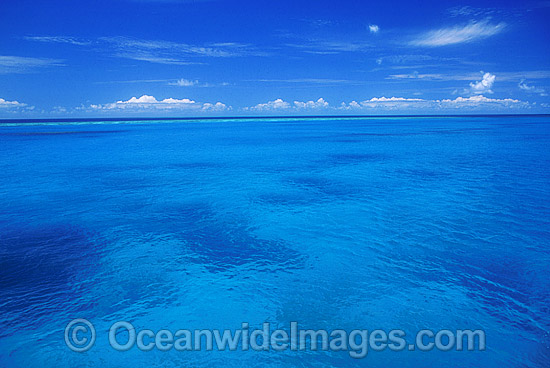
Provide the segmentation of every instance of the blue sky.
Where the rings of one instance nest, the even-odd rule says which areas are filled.
[[[0,118],[108,117],[131,116],[316,115],[520,113],[550,113],[550,1],[422,1],[353,1],[183,0],[35,1],[2,1],[0,18]]]

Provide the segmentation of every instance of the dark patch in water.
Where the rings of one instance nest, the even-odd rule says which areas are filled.
[[[291,184],[303,189],[312,190],[325,195],[338,197],[340,199],[345,199],[350,196],[358,194],[361,190],[356,186],[351,184],[318,176],[294,176],[286,178]]]
[[[368,162],[377,162],[386,160],[390,156],[383,154],[379,154],[375,153],[371,154],[356,154],[350,153],[352,154],[335,154],[330,156],[330,162],[337,164],[352,164]]]
[[[315,196],[308,192],[294,193],[274,192],[267,194],[259,195],[255,198],[257,202],[267,204],[273,205],[294,206],[299,206],[311,204],[315,200]]]
[[[415,168],[413,169],[403,169],[395,170],[398,174],[417,179],[430,180],[436,180],[450,177],[449,174],[439,171],[421,168]]]
[[[255,267],[259,271],[287,270],[293,268],[299,268],[303,264],[304,256],[281,241],[262,239],[256,236],[244,222],[231,216],[221,214],[214,211],[208,206],[200,204],[191,204],[176,208],[172,208],[164,211],[169,217],[165,223],[183,241],[187,250],[191,252],[191,261],[204,265],[210,272],[226,272],[233,269],[245,266]]]
[[[77,292],[68,285],[75,277],[82,278],[88,277],[86,270],[97,260],[97,245],[91,234],[82,229],[66,225],[55,225],[36,228],[23,227],[18,229],[3,230],[0,235],[0,301],[0,312],[5,315],[14,312],[23,317],[33,312],[33,308],[39,308],[43,314],[51,308],[66,300],[74,300],[78,297]]]
[[[525,256],[517,255],[504,249],[499,255],[495,256],[494,251],[489,255],[484,255],[485,251],[476,248],[476,252],[458,254],[454,252],[445,251],[437,260],[458,279],[462,286],[467,288],[469,296],[482,301],[485,310],[511,326],[515,326],[524,330],[529,330],[535,334],[543,332],[531,321],[536,321],[539,326],[548,326],[550,322],[548,314],[537,312],[546,309],[550,295],[549,272],[536,273],[531,265],[532,261]],[[434,258],[432,254],[427,258]]]

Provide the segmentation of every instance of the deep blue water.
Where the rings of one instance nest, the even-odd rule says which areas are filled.
[[[167,367],[231,366],[510,367],[550,367],[550,116],[526,117],[443,117],[340,119],[294,119],[48,123],[0,123],[0,367],[122,366]],[[402,329],[412,336],[420,329],[485,329],[487,351],[371,352],[362,360],[351,359],[347,352],[276,351],[168,352],[114,351],[108,344],[107,329],[118,320],[131,321],[137,328],[164,329],[237,329],[244,321],[259,329],[264,321],[286,328],[292,320],[310,329]],[[66,347],[62,331],[72,318],[87,318],[97,327],[96,345],[86,353],[74,353]]]

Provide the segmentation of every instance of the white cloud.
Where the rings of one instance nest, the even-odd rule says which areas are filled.
[[[267,79],[247,80],[250,82],[254,82],[277,83],[306,84],[324,84],[328,85],[335,84],[363,84],[364,82],[357,81],[345,79],[339,79],[317,78],[299,78],[295,79]]]
[[[114,56],[129,59],[154,63],[179,65],[196,64],[196,62],[189,61],[189,58],[205,57],[216,58],[223,58],[249,56],[265,56],[265,54],[255,50],[252,46],[245,44],[231,42],[204,44],[206,45],[195,45],[159,40],[147,40],[124,37],[104,37],[97,40],[103,43],[113,52]]]
[[[63,66],[62,60],[43,58],[22,57],[16,56],[0,56],[0,74],[17,73],[22,73],[31,72],[44,67]]]
[[[518,86],[520,89],[529,93],[533,93],[540,94],[540,96],[548,96],[545,89],[534,86],[531,86],[526,83],[525,80],[521,80]]]
[[[139,61],[143,61],[151,63],[173,65],[192,65],[197,63],[184,60],[173,57],[167,57],[157,56],[150,52],[146,52],[138,50],[127,52],[118,52],[113,55],[114,57],[129,59]]]
[[[261,103],[251,107],[247,107],[242,110],[247,111],[279,111],[283,110],[292,111],[301,110],[308,109],[306,110],[317,109],[328,109],[330,104],[322,98],[320,98],[315,101],[310,100],[305,102],[299,101],[294,101],[292,104],[283,100],[281,98],[265,103]]]
[[[291,104],[279,98],[279,99],[274,100],[266,103],[261,103],[249,108],[245,108],[245,110],[260,111],[281,110],[291,109]]]
[[[519,108],[523,109],[531,107],[529,103],[515,99],[493,99],[480,95],[476,95],[471,97],[458,97],[454,99],[431,100],[427,99],[396,97],[388,97],[372,98],[361,102],[353,101],[349,103],[342,103],[340,109],[347,110],[378,110],[382,111],[387,110],[406,110],[410,111],[419,110],[453,110],[457,109],[474,110],[482,108],[488,110],[497,110]]]
[[[266,56],[267,53],[259,51],[251,45],[233,42],[222,42],[197,45],[160,40],[153,40],[139,39],[127,37],[103,37],[92,39],[81,39],[72,37],[60,36],[30,36],[24,38],[29,41],[52,43],[61,43],[82,46],[95,46],[93,50],[98,51],[106,52],[115,57],[160,64],[181,65],[197,64],[197,62],[188,59],[205,57],[214,58],[223,58],[249,56]]]
[[[431,80],[454,81],[474,81],[479,79],[479,73],[449,74],[439,74],[435,73],[431,74],[421,74],[414,72],[415,73],[390,75],[385,79],[414,79]],[[498,81],[512,81],[532,79],[550,79],[550,71],[539,70],[537,71],[502,72],[498,72]]]
[[[410,46],[434,47],[450,45],[464,43],[468,43],[493,36],[503,31],[506,27],[505,23],[500,23],[496,24],[490,23],[488,19],[476,22],[471,22],[465,25],[439,29],[430,31],[420,35],[409,43]]]
[[[19,101],[8,101],[2,98],[0,98],[0,108],[19,108],[27,106],[26,104],[18,102]]]
[[[415,71],[414,73],[408,74],[398,74],[390,75],[385,79],[393,79],[397,80],[404,79],[409,79],[432,80],[454,80],[457,78],[454,76],[450,78],[452,79],[448,79],[446,78],[448,77],[441,74],[427,73],[429,74],[421,74]]]
[[[67,108],[62,106],[54,106],[52,109],[52,113],[63,114],[69,113],[69,109],[68,111]]]
[[[367,109],[379,108],[386,109],[400,109],[414,107],[423,107],[421,106],[429,101],[421,99],[415,98],[391,97],[388,98],[383,96],[379,98],[375,97],[370,99],[359,102],[354,100],[349,103],[342,103],[340,109],[348,110]]]
[[[491,94],[493,93],[491,89],[495,81],[496,77],[496,76],[490,73],[484,73],[481,81],[473,82],[469,84],[470,86],[470,92],[473,94],[480,94],[487,93]]]
[[[320,98],[316,101],[308,101],[306,102],[294,101],[294,106],[299,109],[310,109],[327,108],[330,104],[323,99],[324,98]]]
[[[105,37],[99,39],[116,47],[129,51],[142,50],[150,50],[166,52],[171,52],[189,55],[190,56],[227,57],[233,57],[246,55],[248,50],[249,45],[234,43],[217,43],[200,46],[161,40],[147,40],[122,37]]]
[[[231,110],[231,107],[226,107],[228,106],[220,102],[216,102],[215,104],[208,103],[204,103],[202,107],[202,110],[205,111],[220,111]]]
[[[410,112],[421,111],[425,112],[457,110],[472,111],[500,111],[512,109],[527,109],[533,106],[527,102],[509,98],[501,99],[488,98],[482,95],[475,95],[470,97],[458,97],[454,99],[430,99],[414,98],[391,96],[393,97],[375,97],[361,101],[354,100],[348,103],[342,102],[340,106],[331,107],[328,102],[321,98],[315,101],[308,101],[306,102],[296,101],[292,104],[280,98],[266,103],[262,103],[251,107],[243,108],[243,111],[258,112],[282,112],[289,113],[302,111],[306,109],[326,112],[343,110],[351,112],[356,111],[382,112],[386,111],[401,112]]]
[[[379,31],[379,26],[377,25],[372,24],[370,25],[369,26],[369,31],[372,33],[378,33]]]
[[[92,44],[92,42],[88,40],[85,40],[72,37],[58,36],[29,36],[23,38],[30,41],[35,41],[49,43],[63,43],[81,46],[84,46]]]
[[[184,79],[180,79],[174,82],[170,82],[169,85],[172,85],[184,87],[189,87],[194,86],[198,84],[198,80],[190,80]]]
[[[441,107],[457,108],[461,108],[490,107],[497,107],[520,108],[524,108],[529,107],[529,103],[515,99],[505,98],[507,99],[496,99],[488,98],[484,96],[480,95],[468,97],[466,98],[462,97],[458,97],[452,100],[450,99],[445,99],[437,102],[439,103]]]
[[[287,43],[285,46],[301,50],[304,52],[313,54],[326,55],[336,54],[346,52],[363,52],[372,49],[373,45],[362,41],[358,42],[350,41],[338,41],[316,40],[304,40],[303,42],[297,43]]]
[[[207,111],[219,111],[230,110],[231,107],[219,102],[213,104],[211,103],[199,103],[193,100],[185,98],[183,99],[167,98],[162,100],[158,100],[154,97],[149,95],[142,95],[140,98],[133,97],[128,100],[120,100],[114,103],[110,103],[101,105],[90,105],[89,109],[94,110],[166,110],[184,110]]]
[[[385,97],[382,97],[378,98],[372,98],[369,100],[367,101],[372,102],[397,102],[395,101],[402,102],[419,102],[424,101],[421,99],[396,97],[387,98]]]

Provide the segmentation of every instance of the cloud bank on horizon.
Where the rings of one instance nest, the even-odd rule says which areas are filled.
[[[128,7],[127,0],[99,1],[94,4],[66,5],[28,0],[24,3],[4,4],[0,30],[5,41],[0,48],[0,118],[145,115],[153,116],[355,114],[478,113],[550,113],[550,66],[549,29],[550,6],[544,1],[527,4],[496,4],[482,0],[474,7],[458,2],[429,1],[420,8],[406,1],[390,1],[384,4],[366,4],[345,0],[337,4],[321,0],[316,8],[285,0],[275,3],[244,1],[232,4],[216,1],[141,1],[139,6]],[[30,1],[36,10],[36,19],[30,19],[26,12]],[[406,20],[395,15],[395,8],[408,15]],[[96,17],[86,16],[92,10]]]

